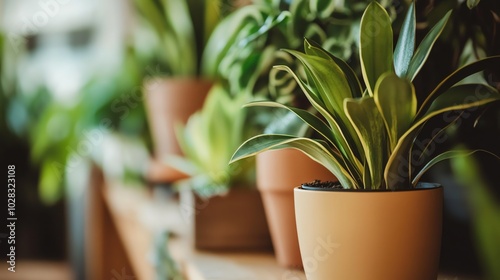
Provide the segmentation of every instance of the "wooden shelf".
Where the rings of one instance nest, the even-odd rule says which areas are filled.
[[[168,249],[188,280],[232,279],[265,280],[280,280],[284,279],[305,280],[305,276],[302,271],[286,269],[279,267],[272,253],[226,253],[202,252],[194,249],[192,239],[192,227],[189,207],[189,202],[164,199],[156,199],[143,187],[123,186],[119,184],[108,184],[96,190],[102,197],[102,202],[106,205],[101,209],[107,212],[116,230],[116,236],[112,236],[113,230],[106,233],[108,239],[119,239],[123,247],[123,251],[130,266],[129,275],[133,274],[139,280],[155,279],[155,271],[151,259],[151,255],[153,248],[153,237],[156,232],[168,230],[174,233],[169,242]],[[438,280],[469,280],[468,278],[458,277],[454,275],[440,275]],[[103,259],[121,257],[106,249],[102,249],[99,253],[104,254]],[[104,271],[99,275],[110,275],[111,268],[100,267]]]
[[[302,271],[284,269],[278,266],[272,253],[232,253],[226,252],[220,253],[204,252],[193,249],[191,225],[188,206],[173,200],[154,201],[150,195],[143,189],[139,188],[111,185],[103,188],[103,197],[124,246],[132,267],[138,279],[154,279],[154,270],[152,264],[147,257],[152,250],[154,232],[159,232],[166,229],[174,233],[169,243],[169,251],[180,266],[187,279],[192,280],[223,279],[231,274],[231,279],[283,279],[283,275],[292,275],[300,278],[289,277],[284,279],[306,279]]]

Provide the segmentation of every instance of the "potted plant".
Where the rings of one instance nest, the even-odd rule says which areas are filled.
[[[480,106],[499,100],[500,92],[486,84],[458,84],[462,79],[494,65],[500,61],[498,56],[486,58],[460,68],[445,78],[418,104],[413,80],[425,62],[434,43],[442,31],[449,17],[450,11],[431,29],[415,51],[415,14],[413,4],[409,9],[394,51],[391,21],[385,9],[375,1],[365,9],[360,26],[360,58],[364,87],[347,64],[312,42],[305,41],[305,53],[288,50],[305,68],[307,79],[300,79],[290,68],[282,66],[276,67],[294,75],[307,99],[316,110],[317,114],[273,102],[254,102],[249,106],[268,106],[284,108],[293,112],[319,134],[317,138],[278,134],[256,136],[243,143],[232,157],[231,163],[269,149],[297,148],[329,170],[339,179],[339,184],[328,182],[314,182],[295,189],[295,211],[302,258],[307,279],[436,279],[438,269],[441,229],[442,188],[436,184],[420,183],[421,176],[436,163],[454,157],[462,151],[449,150],[436,155],[430,152],[431,144],[452,124],[458,121],[466,110],[477,110]],[[437,116],[447,120],[448,125],[436,128],[429,136],[420,133],[425,125]]]
[[[165,157],[172,154],[181,155],[180,147],[176,140],[174,127],[177,122],[185,123],[190,115],[201,108],[207,93],[212,85],[212,80],[204,77],[200,73],[201,56],[207,39],[215,25],[222,16],[222,9],[227,1],[148,0],[138,0],[134,2],[142,17],[139,18],[143,28],[138,28],[136,34],[136,44],[140,54],[147,56],[155,55],[150,59],[154,64],[149,68],[156,73],[153,78],[144,81],[145,99],[148,120],[152,136],[154,155],[147,179],[153,182],[168,183],[186,177],[186,175],[162,163]]]
[[[256,99],[270,99],[305,109],[310,106],[300,94],[300,90],[292,76],[284,72],[272,71],[273,64],[285,64],[300,72],[301,65],[295,62],[290,54],[278,51],[282,48],[301,49],[304,36],[314,39],[331,52],[344,59],[355,62],[357,50],[356,40],[352,35],[358,26],[364,6],[350,2],[297,0],[298,1],[256,1],[231,13],[217,25],[207,44],[202,66],[203,73],[220,81],[227,88],[231,95],[250,94]],[[295,217],[293,213],[293,188],[302,182],[315,179],[336,180],[333,175],[314,161],[293,150],[279,150],[263,153],[257,157],[257,186],[262,196],[272,236],[275,253],[279,264],[288,267],[302,267],[296,233]],[[284,116],[274,111],[261,111],[248,111],[248,127],[258,132],[264,130],[269,134],[277,128],[284,133],[302,135],[306,130],[300,129],[301,121],[292,114]],[[286,170],[285,163],[294,169],[297,178],[274,176],[282,170]]]
[[[263,250],[272,247],[261,198],[254,186],[254,165],[252,161],[239,163],[231,166],[227,164],[233,152],[237,148],[244,138],[246,112],[240,110],[241,106],[248,101],[249,96],[242,95],[232,98],[222,86],[215,84],[208,94],[207,99],[201,111],[194,113],[188,120],[185,126],[180,124],[177,128],[177,135],[184,157],[180,157],[173,155],[167,157],[167,163],[189,175],[189,178],[178,182],[179,187],[186,186],[195,193],[194,207],[188,207],[181,198],[181,206],[186,210],[187,218],[194,216],[194,239],[196,248],[210,250]]]

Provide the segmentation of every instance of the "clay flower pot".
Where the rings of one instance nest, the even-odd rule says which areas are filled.
[[[337,181],[336,177],[324,167],[312,160],[301,152],[294,149],[281,149],[268,151],[258,154],[256,158],[256,173],[257,185],[262,197],[265,211],[270,230],[276,257],[278,262],[281,266],[298,268],[302,266],[297,236],[294,209],[293,189],[301,184],[315,180],[328,181]]]
[[[152,138],[154,153],[154,158],[150,167],[148,178],[151,182],[166,183],[173,182],[188,176],[171,167],[166,165],[162,162],[165,157],[169,155],[182,155],[175,133],[175,126],[179,123],[185,124],[190,116],[195,112],[202,108],[205,98],[213,83],[207,80],[191,78],[155,78],[145,82],[145,105]]]
[[[194,236],[196,249],[216,251],[271,251],[272,245],[260,194],[255,188],[242,188],[232,187],[226,195],[211,197],[207,199],[203,199],[195,194],[194,223]]]
[[[417,280],[436,280],[438,272],[441,237],[443,193],[442,187],[432,184],[421,183],[419,189],[400,191],[368,191],[336,190],[329,191],[307,190],[299,187],[295,189],[295,209],[300,247],[306,275],[308,280],[340,279],[360,279],[381,280],[394,279]]]

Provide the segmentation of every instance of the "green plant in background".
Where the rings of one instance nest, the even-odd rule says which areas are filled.
[[[93,155],[99,148],[103,141],[106,134],[113,131],[130,137],[141,138],[145,143],[149,141],[141,93],[138,87],[147,73],[146,66],[138,61],[133,50],[129,49],[120,70],[107,77],[97,77],[90,81],[83,89],[77,100],[71,105],[55,102],[49,102],[49,94],[43,91],[34,95],[36,99],[18,101],[18,110],[27,112],[29,120],[23,130],[28,134],[31,144],[31,159],[40,166],[39,190],[42,201],[49,204],[57,201],[63,194],[64,178],[74,170],[82,167],[83,161]],[[31,110],[32,107],[40,108],[40,99],[48,103],[39,110]],[[22,94],[15,98],[24,98]]]
[[[191,116],[184,127],[179,126],[177,130],[178,141],[185,156],[184,158],[173,156],[166,160],[171,165],[191,176],[189,180],[190,186],[199,194],[206,197],[227,191],[229,187],[237,185],[242,186],[249,185],[252,179],[253,169],[251,162],[247,162],[229,166],[228,162],[234,150],[238,147],[245,137],[245,123],[246,113],[239,108],[248,101],[248,96],[243,95],[232,97],[219,85],[214,85],[208,95],[202,110]]]
[[[294,68],[299,67],[288,53],[280,52],[281,48],[300,50],[304,36],[316,41],[326,49],[342,59],[351,61],[355,65],[357,49],[357,43],[354,35],[359,27],[359,21],[364,9],[370,1],[301,0],[287,1],[255,0],[251,5],[245,6],[231,13],[218,24],[208,42],[202,62],[203,74],[221,80],[233,96],[247,91],[255,97],[276,100],[283,103],[297,103],[292,93],[297,93],[298,88],[292,76],[282,72],[271,71],[272,66],[278,64],[284,64]],[[392,1],[381,1],[383,6],[388,7]]]
[[[148,23],[150,27],[154,32],[153,40],[138,43],[147,44],[139,49],[144,49],[143,54],[148,55],[154,54],[155,58],[160,63],[163,73],[174,76],[196,76],[200,74],[200,60],[207,40],[215,26],[222,17],[226,7],[231,7],[231,1],[225,0],[209,0],[205,1],[195,0],[135,0],[135,5],[142,16],[142,20]],[[152,47],[150,41],[154,42]]]
[[[365,9],[360,26],[360,58],[364,87],[350,67],[343,61],[315,44],[305,40],[305,53],[288,50],[304,67],[307,77],[305,81],[286,65],[276,67],[293,75],[305,95],[320,117],[307,111],[270,101],[255,102],[248,106],[264,106],[284,108],[294,113],[320,135],[319,139],[276,134],[260,135],[251,138],[241,145],[233,156],[231,163],[266,150],[292,147],[300,150],[335,174],[345,189],[404,189],[415,187],[423,173],[440,161],[454,157],[462,151],[449,150],[437,155],[428,154],[429,144],[419,147],[414,144],[423,137],[420,133],[425,124],[434,117],[476,108],[500,99],[500,92],[485,84],[456,84],[468,76],[500,63],[500,56],[487,58],[462,67],[444,79],[438,86],[428,93],[424,101],[418,106],[415,90],[412,82],[424,64],[436,40],[447,23],[450,11],[439,21],[415,50],[415,11],[412,3],[404,21],[397,44],[393,53],[393,35],[390,18],[384,7],[374,1]],[[429,137],[429,143],[446,130],[446,126]],[[450,125],[460,119],[459,115],[450,121]]]
[[[468,198],[472,207],[473,221],[477,243],[482,252],[482,264],[486,272],[489,279],[500,279],[500,269],[497,264],[500,257],[500,249],[498,237],[500,234],[500,208],[491,193],[491,189],[486,182],[476,159],[468,156],[465,153],[458,156],[451,161],[454,172],[463,187],[467,188],[469,194]]]

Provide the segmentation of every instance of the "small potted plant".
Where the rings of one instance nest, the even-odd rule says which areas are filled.
[[[301,50],[304,36],[314,39],[326,49],[345,60],[356,61],[357,47],[354,32],[358,27],[365,6],[353,2],[299,0],[295,1],[257,1],[231,13],[217,25],[207,44],[202,66],[203,74],[220,80],[232,95],[246,94],[250,93],[254,99],[268,99],[305,109],[310,108],[291,75],[284,72],[272,71],[272,66],[276,64],[285,64],[300,73],[301,65],[295,62],[290,54],[278,50],[282,48]],[[296,232],[295,217],[293,213],[293,188],[302,182],[315,179],[328,180],[337,180],[334,176],[323,167],[301,153],[291,149],[264,152],[256,157],[257,173],[257,186],[262,196],[272,236],[275,253],[279,264],[288,267],[302,267]],[[301,121],[292,114],[283,116],[275,111],[248,111],[248,126],[259,132],[263,130],[267,133],[278,130],[287,134],[300,135],[308,131],[300,129]],[[293,168],[292,176],[276,176],[282,171],[289,171]]]
[[[186,177],[186,175],[162,163],[165,157],[172,154],[181,155],[180,147],[176,140],[174,127],[177,122],[185,123],[190,115],[201,108],[207,93],[213,84],[212,80],[201,75],[201,58],[207,40],[216,24],[223,15],[222,11],[226,1],[151,0],[136,0],[135,5],[140,15],[138,19],[138,26],[135,39],[138,53],[143,56],[148,57],[152,63],[149,67],[149,71],[153,72],[154,76],[144,81],[145,99],[145,105],[153,143],[154,157],[147,177],[151,182],[168,183]]]
[[[208,94],[207,99],[201,111],[194,113],[188,120],[185,126],[180,124],[177,128],[177,135],[184,157],[180,157],[172,155],[166,158],[168,163],[174,168],[178,169],[189,175],[188,179],[178,181],[177,185],[181,188],[186,186],[195,193],[194,208],[182,202],[180,207],[185,208],[186,218],[194,217],[194,239],[196,248],[210,250],[267,250],[271,248],[271,241],[260,194],[255,189],[253,161],[243,162],[231,166],[227,164],[233,152],[240,144],[245,136],[245,126],[246,112],[240,110],[241,106],[249,100],[249,96],[242,95],[232,98],[222,86],[215,84]]]
[[[481,106],[500,100],[500,92],[486,84],[457,84],[464,78],[500,63],[500,56],[488,57],[460,68],[447,77],[429,93],[424,93],[425,99],[418,105],[413,80],[418,73],[447,22],[450,12],[433,27],[415,51],[415,14],[413,4],[409,9],[394,51],[391,21],[385,9],[375,1],[365,9],[360,26],[360,59],[364,86],[347,64],[312,42],[305,41],[305,53],[289,50],[303,65],[308,79],[301,79],[290,68],[282,66],[276,67],[294,75],[307,99],[316,110],[317,114],[273,102],[254,102],[249,106],[268,106],[284,108],[292,111],[320,135],[316,138],[281,134],[255,136],[243,143],[232,157],[231,163],[270,149],[293,148],[298,149],[330,170],[340,182],[314,182],[295,189],[295,211],[302,258],[307,279],[437,279],[441,232],[442,188],[438,184],[420,183],[421,176],[436,163],[455,156],[462,151],[449,150],[436,155],[429,152],[429,147],[449,126],[458,121],[466,110],[476,110]],[[431,120],[440,117],[448,121],[448,125],[434,129],[430,136],[422,134],[422,128]]]

